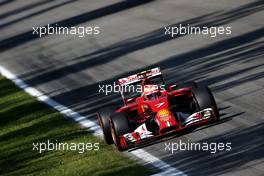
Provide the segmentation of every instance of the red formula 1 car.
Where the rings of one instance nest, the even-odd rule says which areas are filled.
[[[118,82],[124,105],[118,108],[110,107],[100,109],[97,113],[97,117],[104,134],[104,138],[107,144],[115,144],[118,150],[122,151],[153,139],[156,139],[168,134],[172,134],[189,127],[207,122],[213,122],[219,120],[219,114],[213,95],[208,87],[199,87],[196,83],[192,82],[180,85],[177,84],[167,85],[166,84],[159,68],[157,67],[125,78],[119,79]]]

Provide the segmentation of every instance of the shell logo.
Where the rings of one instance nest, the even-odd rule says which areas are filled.
[[[157,116],[161,118],[159,119],[162,121],[168,121],[170,118],[170,111],[169,113],[168,109],[163,109],[159,111],[158,110]]]

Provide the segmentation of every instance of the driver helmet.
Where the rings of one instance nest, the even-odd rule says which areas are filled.
[[[158,85],[152,84],[148,85],[144,85],[143,89],[142,96],[144,96],[145,99],[148,100],[156,99],[158,96],[159,92]]]

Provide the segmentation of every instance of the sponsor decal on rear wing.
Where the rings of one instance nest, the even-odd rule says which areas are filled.
[[[161,73],[161,72],[159,67],[155,67],[157,68],[152,68],[152,69],[140,72],[141,73],[134,74],[124,78],[118,79],[118,84],[122,86],[124,85],[128,85],[142,80],[145,78],[149,78],[154,77],[162,74]]]

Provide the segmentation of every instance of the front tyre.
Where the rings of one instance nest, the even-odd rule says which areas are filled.
[[[109,122],[111,114],[113,114],[115,109],[114,107],[105,107],[107,108],[100,109],[97,113],[97,118],[100,125],[102,129],[104,136],[105,142],[109,145],[113,144],[113,138],[112,140],[111,130]]]
[[[212,108],[214,113],[214,117],[213,121],[218,121],[219,119],[219,113],[215,100],[211,91],[208,87],[198,87],[200,88],[196,88],[192,89],[192,92],[195,99],[197,103],[198,109],[201,110],[208,108]]]
[[[120,137],[120,136],[130,132],[130,130],[128,118],[127,114],[123,112],[118,112],[120,113],[114,113],[111,117],[110,122],[111,128],[111,132],[114,143],[119,151],[123,151],[127,149],[127,143],[126,145],[124,138],[123,141]]]

